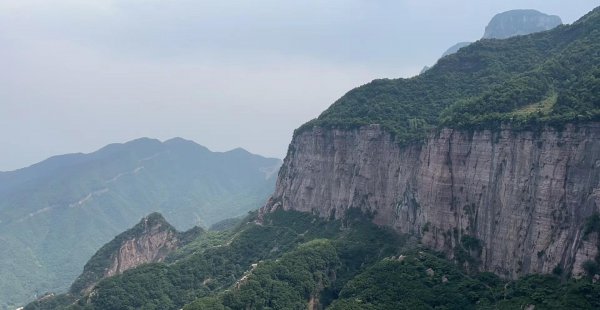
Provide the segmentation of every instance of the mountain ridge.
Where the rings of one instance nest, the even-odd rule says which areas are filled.
[[[92,290],[94,285],[104,278],[118,275],[129,269],[134,268],[142,264],[162,262],[167,256],[205,232],[200,227],[193,228],[187,232],[179,232],[170,224],[164,218],[160,213],[154,212],[141,219],[139,223],[117,236],[97,251],[88,261],[84,267],[82,274],[78,276],[69,289],[69,293],[76,296],[88,293]]]
[[[552,29],[562,24],[562,20],[558,16],[545,14],[536,10],[526,9],[519,9],[515,10],[511,10],[496,14],[485,27],[484,34],[481,39],[506,39],[511,37],[535,33]],[[459,42],[450,47],[441,55],[440,59],[455,53],[462,48],[474,43],[472,42]],[[420,75],[431,68],[426,65],[420,73]]]
[[[316,125],[328,128],[355,128],[370,124],[379,124],[395,135],[401,143],[421,142],[429,131],[445,126],[455,128],[497,128],[502,122],[520,126],[538,127],[547,124],[564,124],[571,121],[588,120],[597,120],[600,114],[599,108],[593,106],[595,99],[594,85],[585,86],[581,83],[593,82],[598,69],[595,64],[598,33],[594,31],[600,23],[596,9],[572,25],[556,27],[552,30],[501,40],[482,40],[461,49],[456,53],[443,58],[427,72],[409,79],[378,79],[349,91],[316,118],[296,129],[295,135]],[[540,109],[518,110],[539,103],[557,94],[557,102],[551,102],[553,108],[546,112]],[[579,81],[568,77],[577,75],[583,76]]]
[[[502,40],[482,40],[447,57],[420,77],[406,80],[377,80],[349,92],[319,117],[296,130],[278,177],[276,191],[265,206],[224,232],[207,232],[185,247],[173,261],[143,265],[99,282],[93,291],[77,300],[69,300],[56,307],[71,309],[155,308],[168,309],[421,309],[436,308],[471,309],[594,309],[600,306],[600,123],[588,112],[599,106],[595,68],[600,60],[598,45],[599,7],[574,24],[542,33]],[[27,305],[27,309],[44,309],[44,301]]]
[[[0,276],[8,280],[0,282],[0,310],[7,304],[28,299],[45,292],[65,290],[77,275],[87,259],[103,244],[150,212],[159,211],[179,229],[185,230],[196,225],[208,226],[217,221],[245,214],[248,210],[260,207],[272,191],[275,181],[271,171],[277,171],[281,161],[243,152],[214,152],[189,140],[173,139],[164,142],[154,139],[142,138],[123,143],[114,143],[87,154],[69,154],[55,157],[19,170],[0,174],[0,246],[8,250],[0,252],[0,260],[6,262],[0,266]]]
[[[230,150],[222,151],[211,151],[209,148],[190,140],[180,137],[175,137],[163,140],[162,141],[158,139],[146,137],[138,138],[122,143],[111,143],[91,152],[86,153],[82,152],[69,153],[51,156],[39,162],[23,167],[11,170],[0,171],[0,181],[4,177],[32,168],[42,165],[47,165],[61,167],[61,162],[67,161],[71,164],[74,159],[82,158],[80,157],[101,151],[106,151],[115,148],[119,148],[128,145],[144,143],[151,143],[156,145],[159,143],[175,145],[180,144],[187,144],[206,149],[208,151],[215,153],[224,153],[242,150],[249,154],[270,159],[280,159],[273,157],[263,156],[259,154],[253,153],[241,147],[236,147]]]

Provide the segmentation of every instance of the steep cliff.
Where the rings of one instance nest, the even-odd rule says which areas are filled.
[[[296,130],[272,197],[263,209],[263,213],[280,208],[311,212],[327,218],[341,218],[349,208],[358,208],[372,215],[375,223],[420,236],[423,245],[442,251],[468,269],[491,271],[509,279],[530,273],[571,273],[578,277],[586,268],[593,275],[598,264],[600,220],[589,230],[586,223],[600,208],[600,57],[598,53],[600,8],[597,8],[573,24],[545,32],[503,40],[485,40],[472,44],[441,60],[424,74],[411,79],[377,80],[350,91],[319,116]]]
[[[508,278],[534,272],[549,273],[558,266],[577,274],[582,272],[581,264],[597,256],[596,235],[584,239],[582,232],[587,218],[600,210],[600,123],[577,126],[568,125],[564,130],[546,128],[538,132],[516,132],[507,127],[495,131],[485,130],[473,132],[445,129],[429,136],[425,143],[402,146],[380,126],[372,125],[350,130],[326,129],[315,127],[294,137],[278,179],[276,191],[262,212],[280,208],[312,212],[324,217],[342,217],[349,208],[359,208],[374,215],[373,222],[392,227],[400,232],[416,234],[422,237],[422,243],[434,249],[442,251],[470,268],[495,272]]]
[[[97,282],[104,278],[120,274],[127,270],[146,263],[162,262],[168,255],[202,232],[199,228],[192,229],[184,233],[179,233],[158,213],[152,213],[141,220],[137,225],[116,237],[110,242],[103,246],[86,264],[83,272],[71,286],[70,293],[76,295],[89,292]]]

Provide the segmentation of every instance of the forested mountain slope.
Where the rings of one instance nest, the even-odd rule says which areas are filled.
[[[486,27],[482,39],[506,39],[511,37],[531,34],[552,29],[562,24],[562,20],[557,16],[551,16],[535,10],[510,10],[495,15],[490,21]],[[460,49],[473,43],[474,42],[459,42],[449,48],[442,54],[441,58],[455,53]],[[429,69],[427,66],[427,70],[423,70],[421,74]]]
[[[0,248],[0,308],[27,301],[48,291],[65,290],[81,271],[85,263],[98,248],[151,212],[159,211],[179,229],[187,229],[195,225],[208,226],[220,220],[245,214],[249,210],[259,208],[273,190],[276,172],[281,160],[264,158],[239,149],[227,152],[213,152],[191,141],[177,138],[165,142],[149,139],[140,139],[122,144],[111,144],[93,153],[57,156],[24,169],[0,173]]]
[[[255,213],[250,215],[236,229],[220,232],[205,232],[162,262],[144,265],[99,282],[95,288],[83,295],[71,294],[48,296],[27,306],[25,310],[44,309],[184,309],[188,310],[227,309],[428,309],[520,309],[531,305],[544,309],[564,309],[568,308],[591,309],[600,306],[600,285],[588,277],[578,280],[561,281],[558,275],[531,276],[515,281],[506,281],[491,273],[475,273],[466,271],[440,254],[422,249],[410,236],[401,236],[390,230],[373,225],[368,214],[353,209],[342,219],[334,220],[321,219],[307,213],[281,210],[260,216]]]
[[[160,263],[146,264],[99,282],[89,293],[61,295],[32,303],[26,309],[442,309],[595,309],[600,307],[600,122],[599,77],[600,7],[571,25],[561,26],[550,31],[502,40],[482,40],[444,58],[428,72],[411,79],[377,80],[350,91],[319,116],[296,131],[278,178],[276,190],[267,205],[230,230],[204,233]]]

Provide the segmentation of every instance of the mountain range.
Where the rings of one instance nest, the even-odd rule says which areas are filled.
[[[296,130],[277,178],[276,189],[265,206],[219,231],[175,231],[156,214],[142,219],[140,223],[100,249],[68,293],[44,296],[24,309],[372,309],[600,309],[600,53],[600,8],[596,8],[571,25],[562,25],[551,30],[499,40],[479,40],[439,60],[429,71],[410,79],[379,79],[349,91],[319,116]],[[157,259],[116,274],[111,272],[133,243],[147,249],[145,239],[168,240],[150,251]],[[154,220],[161,224],[155,230],[144,224]]]
[[[65,290],[81,271],[85,263],[99,247],[149,213],[160,212],[178,229],[188,229],[194,226],[207,227],[221,220],[237,216],[243,216],[250,210],[260,207],[272,191],[281,161],[251,154],[241,148],[226,152],[213,152],[191,141],[177,138],[162,142],[152,139],[144,138],[121,144],[112,144],[90,154],[70,154],[53,157],[32,166],[14,171],[0,173],[0,246],[3,250],[0,254],[0,298],[3,307],[24,302],[49,291]]]

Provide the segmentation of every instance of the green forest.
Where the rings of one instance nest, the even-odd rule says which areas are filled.
[[[600,55],[600,9],[597,8],[572,25],[560,26],[550,31],[515,37],[503,40],[487,39],[481,40],[461,49],[457,53],[444,57],[433,67],[422,74],[408,79],[380,79],[351,90],[318,117],[297,129],[295,135],[317,126],[331,128],[355,128],[370,124],[378,124],[394,135],[400,144],[422,141],[433,130],[444,127],[474,130],[483,129],[496,129],[503,125],[509,125],[515,130],[524,129],[533,130],[547,126],[561,127],[570,122],[580,122],[600,120],[600,66],[598,62]]]
[[[585,263],[586,275],[577,280],[559,266],[548,275],[528,275],[518,279],[508,279],[474,268],[482,241],[467,235],[456,239],[459,251],[452,253],[438,253],[423,248],[417,239],[373,224],[371,215],[350,208],[341,219],[325,219],[309,213],[279,210],[264,214],[254,211],[245,218],[220,222],[211,230],[189,234],[190,240],[161,263],[146,264],[101,281],[87,294],[74,289],[70,293],[46,297],[28,305],[25,309],[104,309],[187,309],[328,309],[332,310],[373,309],[533,309],[600,309],[600,280],[593,277],[600,269],[600,257]],[[560,26],[550,31],[502,40],[482,40],[440,60],[433,68],[412,79],[377,80],[350,91],[316,119],[300,127],[294,134],[299,134],[316,126],[347,129],[377,123],[394,135],[399,143],[414,143],[443,126],[468,130],[495,129],[508,124],[514,129],[534,130],[548,126],[560,127],[572,122],[600,120],[600,7],[571,25]],[[600,217],[596,214],[589,218],[582,232],[584,239],[593,232],[600,232]]]
[[[294,211],[278,211],[265,215],[261,224],[257,223],[258,214],[252,213],[240,225],[225,231],[209,231],[201,234],[163,263],[146,264],[117,276],[102,280],[90,294],[80,296],[75,293],[54,296],[29,304],[26,309],[304,309],[310,304],[327,309],[518,309],[532,303],[544,309],[600,308],[600,284],[587,277],[578,280],[566,278],[558,272],[552,275],[532,275],[513,281],[502,279],[491,273],[481,273],[464,270],[455,261],[447,260],[443,254],[422,249],[415,239],[372,224],[368,215],[352,209],[344,219],[330,221],[305,213]],[[595,222],[591,221],[588,229],[594,229]]]

